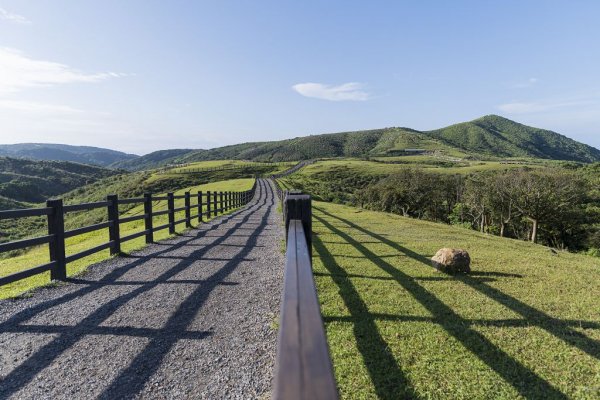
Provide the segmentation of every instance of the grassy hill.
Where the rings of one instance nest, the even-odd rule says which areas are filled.
[[[492,155],[500,157],[533,157],[537,158],[591,162],[600,161],[600,150],[594,148],[575,141],[552,131],[535,128],[520,124],[499,116],[490,115],[472,121],[458,124],[438,130],[427,132],[429,136],[440,140],[452,146],[471,152]]]
[[[163,150],[157,151],[135,158],[115,162],[110,165],[111,168],[120,168],[135,171],[160,167],[175,161],[180,157],[193,151],[190,149],[171,149],[167,150]]]
[[[279,141],[246,143],[207,150],[172,150],[153,153],[147,156],[115,165],[133,170],[160,166],[169,163],[185,163],[209,160],[230,159],[264,161],[283,161],[338,157],[371,157],[392,156],[402,154],[408,149],[419,149],[431,153],[457,158],[475,158],[492,159],[520,157],[590,162],[600,161],[600,150],[576,141],[554,132],[527,126],[495,115],[490,115],[471,121],[432,131],[418,131],[413,129],[395,127],[371,130],[314,135]]]
[[[0,200],[0,209],[19,208],[19,204],[40,202],[57,195],[94,182],[100,179],[115,175],[118,171],[106,169],[101,167],[63,161],[37,161],[4,157],[0,157]]]
[[[87,146],[75,146],[60,144],[36,143],[21,143],[23,144],[0,145],[0,156],[4,156],[37,160],[43,160],[66,161],[96,165],[105,166],[121,161],[134,159],[138,157],[137,155],[129,154],[113,150]]]
[[[455,227],[328,203],[313,202],[313,268],[337,381],[343,399],[389,398],[405,398],[442,399],[450,394],[456,399],[571,398],[592,399],[600,397],[599,343],[600,339],[600,305],[596,293],[600,292],[600,259],[564,252],[554,253],[545,247],[519,241],[494,237]],[[465,248],[473,259],[471,274],[452,276],[437,272],[430,266],[429,259],[440,247]]]

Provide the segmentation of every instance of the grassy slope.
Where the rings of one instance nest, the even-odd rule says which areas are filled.
[[[0,260],[0,277],[49,262],[48,250],[47,246],[39,246],[15,257]],[[108,241],[108,230],[104,229],[68,239],[66,243],[66,255],[74,254],[101,244]],[[9,285],[0,286],[0,298],[12,297],[30,289],[48,284],[50,281],[49,272],[19,281]],[[185,188],[175,192],[176,195],[180,195],[189,190],[195,192],[199,190],[238,191],[251,189],[254,179],[238,179],[211,183]],[[105,259],[109,258],[109,251],[105,250],[72,263],[67,266],[69,276],[83,271],[90,265]],[[144,221],[140,220],[121,225],[121,237],[144,230]],[[144,247],[145,243],[143,237],[123,243],[122,250],[127,252]],[[143,206],[139,205],[121,214],[123,216],[130,216],[143,214]],[[166,224],[169,218],[165,215],[154,218],[154,226]],[[167,229],[155,233],[155,240],[160,240],[169,236]],[[160,201],[153,204],[155,212],[166,208],[166,201]],[[175,208],[184,206],[184,199],[175,200]],[[178,220],[184,218],[184,211],[176,212],[175,219]],[[179,233],[185,229],[183,222],[176,227]],[[67,216],[77,221],[77,214]],[[197,202],[194,196],[191,203],[193,207]],[[85,226],[86,224],[74,226]]]
[[[4,157],[0,157],[0,196],[20,202],[38,202],[48,198],[109,176],[117,175],[117,171],[95,166],[63,161],[37,161]]]
[[[464,229],[327,203],[314,202],[314,271],[339,387],[343,398],[446,398],[467,399],[526,398],[561,398],[561,392],[570,397],[591,399],[600,397],[600,299],[600,261],[595,258],[566,253],[554,254],[542,246],[484,235]],[[448,276],[431,269],[428,259],[443,246],[466,248],[471,253],[474,272],[468,276]]]
[[[222,168],[250,167],[254,167],[261,170],[264,167],[269,167],[269,173],[275,173],[280,172],[289,168],[295,164],[295,162],[288,162],[283,165],[274,165],[270,166],[268,165],[240,160],[217,160],[197,162],[190,163],[183,167],[177,168],[173,168],[170,170],[173,174],[192,171],[196,169]]]
[[[453,162],[440,160],[435,157],[425,156],[407,156],[392,158],[403,163],[385,163],[352,159],[338,159],[319,161],[304,168],[297,173],[285,178],[282,182],[286,182],[292,187],[297,188],[328,201],[346,202],[351,200],[353,191],[401,169],[408,168],[422,168],[429,172],[436,172],[446,174],[466,174],[479,171],[492,170],[500,170],[511,168],[523,167],[523,164],[505,164],[495,161],[469,161]],[[542,165],[536,162],[526,164],[534,168]]]

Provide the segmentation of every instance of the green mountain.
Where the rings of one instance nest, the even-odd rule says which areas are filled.
[[[136,159],[139,156],[108,149],[86,146],[73,146],[61,144],[33,143],[21,143],[23,144],[0,145],[0,156],[38,160],[67,161],[88,164],[106,166],[120,161]]]
[[[527,126],[496,115],[490,115],[469,122],[461,123],[437,130],[426,132],[428,136],[442,141],[451,146],[475,153],[491,155],[499,157],[529,157],[587,162],[600,161],[600,150],[578,142],[555,132]]]
[[[135,171],[154,168],[168,164],[172,161],[176,160],[177,158],[194,151],[190,149],[170,149],[168,150],[160,150],[136,158],[119,161],[111,164],[110,168],[120,168]]]
[[[158,152],[116,165],[132,170],[137,170],[169,164],[221,159],[243,159],[259,161],[290,161],[316,158],[345,157],[387,156],[402,154],[408,149],[419,149],[429,151],[437,151],[447,155],[461,157],[472,155],[489,158],[530,157],[535,158],[591,162],[600,161],[600,150],[578,142],[560,134],[547,130],[526,126],[496,115],[490,115],[468,122],[461,123],[437,130],[425,131],[395,127],[371,130],[315,135],[279,141],[246,143],[205,150],[171,150]]]
[[[83,164],[61,161],[37,161],[4,157],[0,157],[0,209],[20,208],[26,203],[32,203],[44,201],[48,198],[61,194],[82,186],[119,173],[119,171]]]

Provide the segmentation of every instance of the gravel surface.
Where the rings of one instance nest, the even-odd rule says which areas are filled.
[[[0,398],[39,399],[99,398],[103,399],[138,398],[177,399],[181,398],[232,399],[269,398],[276,347],[276,327],[281,293],[284,257],[280,249],[283,232],[273,190],[268,181],[260,180],[254,201],[244,209],[204,224],[175,238],[151,245],[129,256],[116,258],[90,267],[89,272],[57,287],[38,290],[30,298],[0,301]]]

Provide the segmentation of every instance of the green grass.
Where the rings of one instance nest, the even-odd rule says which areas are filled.
[[[24,253],[13,257],[0,260],[0,276],[4,276],[49,262],[48,245],[35,247]],[[103,229],[66,240],[66,255],[71,255],[104,243],[108,241],[108,229]],[[0,286],[0,299],[13,297],[34,288],[46,285],[50,283],[49,271],[8,285]],[[175,195],[180,195],[189,190],[194,194],[199,190],[208,191],[241,191],[250,189],[255,179],[235,179],[231,180],[216,182],[185,188],[175,192]],[[67,268],[68,276],[79,274],[92,264],[110,258],[109,251],[105,250],[69,264]],[[122,237],[144,230],[144,221],[140,220],[120,225],[120,232]],[[129,252],[145,247],[145,239],[141,237],[122,244],[122,252]],[[143,205],[139,205],[121,214],[123,216],[131,216],[143,214]],[[168,223],[168,215],[153,218],[154,227]],[[156,241],[169,237],[168,228],[155,233],[154,237]],[[166,201],[158,201],[153,203],[153,210],[158,211],[166,209]],[[175,203],[175,208],[184,206],[184,199],[177,199]],[[179,220],[185,217],[184,211],[176,212],[175,219]],[[177,232],[185,231],[185,223],[176,225]],[[77,219],[77,215],[68,213],[66,222],[68,225],[70,218]],[[196,197],[192,196],[192,208],[197,202]],[[194,226],[198,223],[193,221]],[[196,213],[195,209],[192,214]]]
[[[452,175],[473,173],[493,170],[497,171],[527,166],[533,168],[539,168],[545,165],[535,161],[525,164],[504,164],[499,161],[474,161],[464,160],[457,162],[450,161],[446,159],[425,155],[413,156],[381,158],[379,160],[389,160],[393,162],[380,162],[349,158],[320,160],[281,180],[290,186],[311,194],[318,200],[331,201],[344,204],[351,204],[354,200],[354,192],[376,182],[389,175],[410,168],[417,168],[427,172]]]
[[[314,272],[336,376],[342,398],[349,399],[396,398],[457,399],[569,398],[598,399],[600,391],[600,259],[563,252],[556,254],[544,247],[519,241],[488,236],[464,229],[328,203],[314,202],[313,226],[314,234]],[[473,260],[471,275],[450,276],[437,272],[429,265],[429,258],[441,247],[467,248]]]
[[[307,176],[319,173],[327,172],[342,167],[351,170],[355,173],[377,175],[386,175],[397,171],[401,169],[418,167],[430,172],[434,172],[450,174],[466,174],[476,172],[494,170],[502,170],[527,166],[534,168],[540,167],[540,163],[534,162],[525,162],[525,164],[506,164],[499,161],[466,161],[454,162],[427,155],[413,156],[377,158],[377,160],[399,162],[397,163],[391,163],[368,161],[356,159],[336,159],[319,161],[304,168],[297,174]]]
[[[270,166],[269,164],[240,160],[214,160],[210,161],[195,162],[185,165],[187,166],[173,168],[168,170],[168,173],[183,173],[192,171],[196,169],[223,168],[248,167],[259,167]],[[288,162],[283,165],[273,165],[275,173],[287,169],[296,163],[294,162]]]

